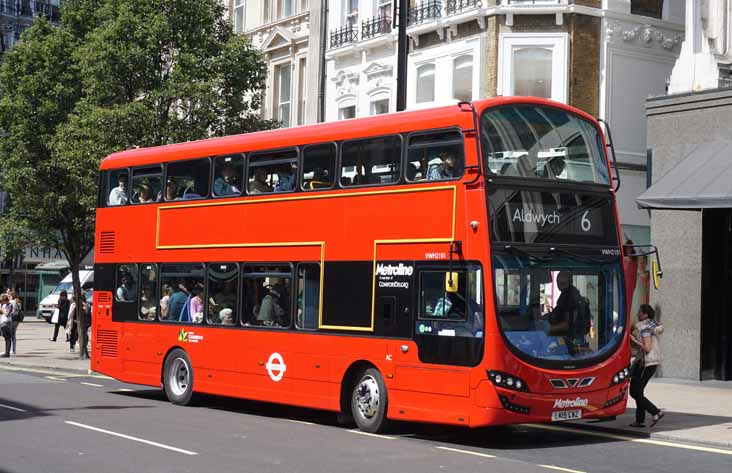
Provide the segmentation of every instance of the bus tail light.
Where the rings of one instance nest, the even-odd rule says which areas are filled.
[[[527,384],[521,379],[515,376],[501,372],[489,370],[487,372],[490,381],[496,386],[508,389],[525,392],[529,392]]]

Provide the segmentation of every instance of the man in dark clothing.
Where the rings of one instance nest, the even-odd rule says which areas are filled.
[[[568,271],[560,271],[556,279],[557,286],[561,292],[556,305],[552,311],[547,314],[547,318],[549,323],[549,335],[560,336],[564,338],[570,356],[575,354],[575,323],[580,303],[581,295],[578,289],[572,285],[572,274]]]
[[[178,284],[177,288],[173,294],[170,297],[168,304],[169,309],[168,314],[168,319],[166,320],[178,321],[184,307],[187,301],[189,296],[188,292],[183,284]]]

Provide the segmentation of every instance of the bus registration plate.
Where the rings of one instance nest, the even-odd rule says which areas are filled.
[[[552,412],[551,421],[561,421],[581,419],[582,417],[582,410],[567,410],[565,411],[556,411]]]

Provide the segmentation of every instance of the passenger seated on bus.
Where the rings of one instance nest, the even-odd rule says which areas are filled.
[[[164,197],[166,201],[169,201],[176,200],[178,196],[177,191],[177,187],[175,182],[171,180],[169,180],[166,184]]]
[[[124,302],[134,302],[135,298],[134,294],[134,290],[130,276],[127,274],[123,274],[120,278],[120,285],[116,291],[116,297],[117,301]]]
[[[428,181],[443,180],[451,179],[457,176],[457,171],[455,167],[456,161],[455,155],[450,152],[444,151],[439,153],[438,157],[442,161],[438,164],[433,165],[428,169],[427,178]]]
[[[359,173],[354,176],[352,183],[354,185],[364,185],[369,183],[369,181],[367,177]]]
[[[342,186],[348,186],[352,185],[352,180],[347,176],[342,176],[340,180]]]
[[[293,161],[285,168],[277,172],[278,177],[278,181],[274,189],[274,192],[290,192],[295,189],[297,172],[297,163]]]
[[[253,180],[249,183],[248,190],[249,194],[272,193],[272,188],[267,182],[267,173],[263,168],[259,167],[254,170]]]
[[[166,284],[165,286],[164,284],[161,292],[160,307],[160,319],[164,320],[168,319],[169,313],[169,303],[172,292],[172,289]]]
[[[546,163],[543,170],[542,169],[541,177],[552,179],[560,179],[560,176],[563,172],[565,170],[566,164],[565,160],[563,156],[556,156],[556,157],[549,159]]]
[[[279,282],[279,278],[273,277],[269,278],[265,278],[264,285],[266,292],[260,304],[256,313],[256,320],[265,326],[280,326],[286,312],[282,304],[283,287]]]
[[[229,308],[225,308],[219,312],[219,315],[221,322],[222,325],[234,325],[235,323],[234,318],[234,314],[233,310]]]
[[[220,196],[237,195],[241,193],[241,190],[238,181],[239,181],[235,167],[230,163],[226,163],[221,171],[221,175],[216,178],[214,182],[214,192],[216,196]]]
[[[118,186],[111,190],[108,199],[108,206],[115,206],[124,205],[128,203],[127,187],[127,182],[128,178],[126,174],[120,174],[118,177]]]
[[[313,172],[313,178],[308,183],[308,188],[310,189],[327,188],[331,186],[331,182],[324,168],[320,167],[316,167]]]
[[[182,197],[181,198],[185,200],[192,199],[197,199],[203,197],[196,189],[196,185],[194,181],[191,184],[186,187],[183,191]]]
[[[183,314],[187,304],[190,302],[189,292],[182,282],[179,282],[169,300],[168,305],[168,315],[167,320],[174,321],[178,321]]]
[[[137,203],[151,203],[155,202],[153,195],[152,189],[149,184],[144,183],[140,185],[137,198]]]
[[[152,296],[152,291],[151,287],[146,285],[142,287],[142,292],[140,300],[140,310],[141,318],[147,320],[154,320],[157,310],[157,308]]]

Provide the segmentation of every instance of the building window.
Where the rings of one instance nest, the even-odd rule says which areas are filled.
[[[663,10],[663,0],[631,0],[631,14],[635,14],[645,16],[661,19]]]
[[[358,22],[358,4],[359,0],[343,0],[343,25],[348,26],[355,27]]]
[[[473,59],[471,55],[465,55],[457,58],[453,61],[452,92],[454,98],[463,101],[468,101],[472,100]]]
[[[388,97],[383,99],[375,100],[370,103],[370,115],[375,115],[384,114],[389,112],[389,101]]]
[[[499,41],[499,95],[510,95],[533,96],[553,99],[562,102],[566,102],[567,88],[567,35],[563,33],[557,34],[501,34]]]
[[[291,16],[293,13],[293,0],[279,0],[279,5],[278,18],[285,18]]]
[[[392,18],[392,0],[373,0],[373,11],[375,17],[383,17]]]
[[[299,60],[298,77],[298,103],[297,124],[301,125],[305,123],[306,109],[306,80],[307,67],[306,58],[302,58]]]
[[[275,119],[280,121],[283,127],[290,127],[291,91],[291,67],[290,63],[275,66],[275,86],[274,84],[276,112]]]
[[[513,95],[532,96],[547,98],[551,98],[552,72],[552,52],[551,48],[529,47],[524,48],[518,48],[513,51],[513,56],[512,73],[513,79],[512,83]]]
[[[435,68],[434,64],[425,64],[417,68],[417,76],[416,99],[416,103],[432,102],[435,98]]]
[[[355,118],[356,114],[356,109],[355,105],[349,105],[351,106],[347,106],[339,108],[339,118],[340,120],[345,119]]]
[[[245,0],[234,0],[233,28],[235,33],[242,33],[245,29]]]

